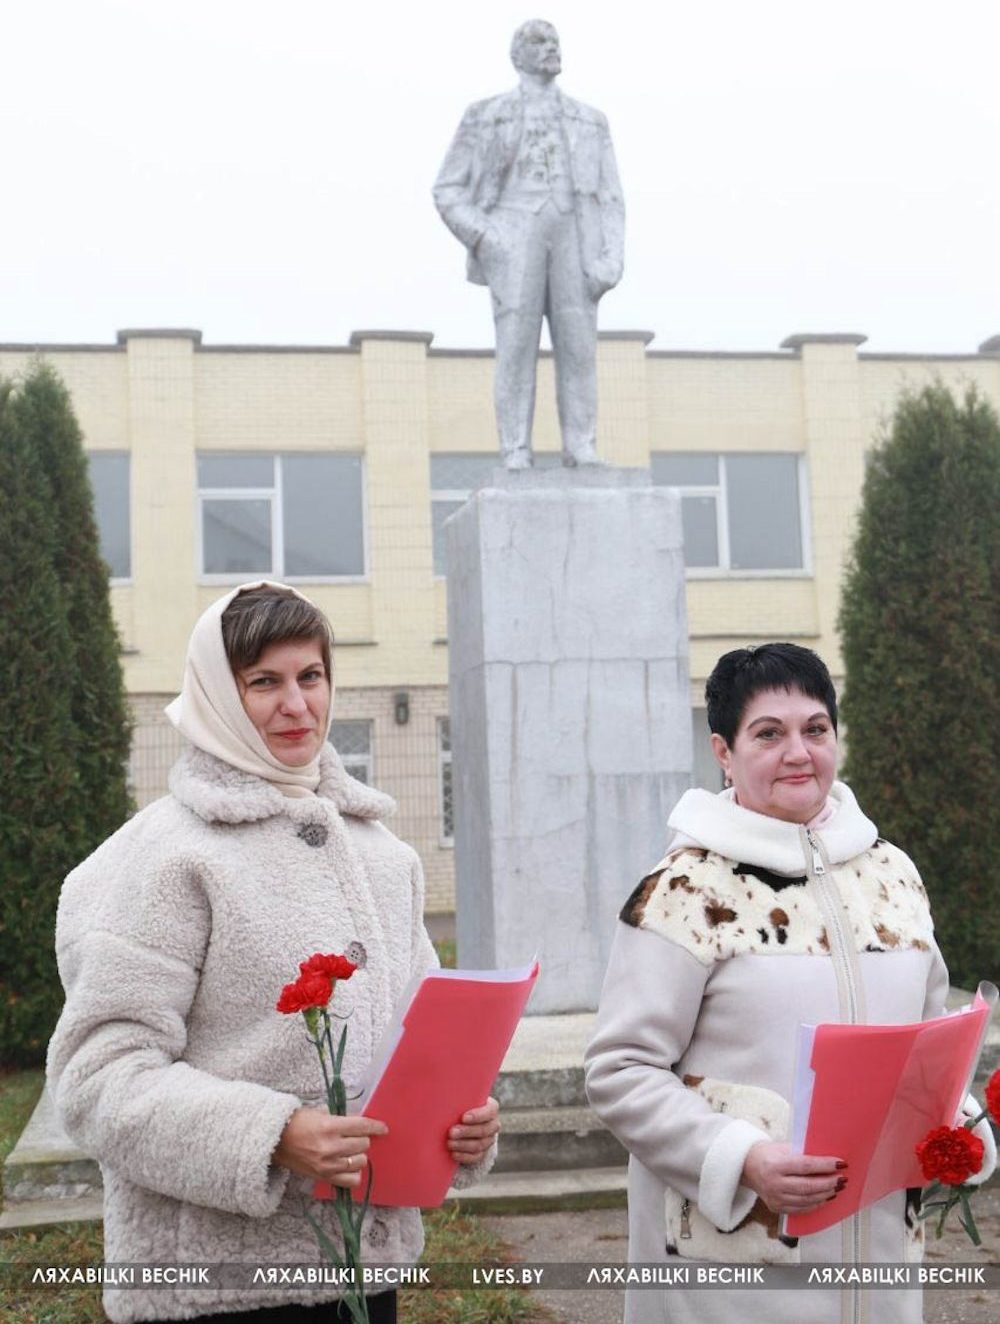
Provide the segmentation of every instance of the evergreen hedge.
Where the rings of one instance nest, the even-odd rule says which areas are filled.
[[[53,919],[63,876],[85,853],[71,704],[75,664],[60,586],[54,568],[55,525],[47,501],[47,486],[36,456],[16,424],[8,387],[0,414],[0,608],[4,622],[4,701],[0,706],[0,858],[3,874],[0,890],[0,1050],[6,1062],[28,1063],[40,1061],[62,1000],[53,947]]]
[[[126,768],[130,745],[131,723],[120,665],[120,643],[112,616],[108,587],[109,569],[101,557],[88,468],[80,429],[66,388],[50,365],[38,363],[11,401],[19,426],[38,459],[46,479],[55,526],[54,567],[62,590],[76,666],[71,697],[71,719],[77,733],[78,767],[85,794],[81,809],[87,825],[87,839],[95,846],[122,825],[130,810]]]
[[[997,744],[1000,733],[1000,423],[989,405],[971,387],[959,401],[941,384],[902,397],[888,431],[871,456],[853,550],[844,583],[839,620],[847,676],[842,708],[847,736],[845,775],[884,836],[911,854],[920,870],[931,899],[937,934],[954,983],[971,988],[982,978],[1000,979],[1000,798],[997,786]]]
[[[63,877],[122,822],[128,810],[124,761],[129,736],[117,643],[108,606],[107,570],[100,561],[85,459],[67,394],[50,368],[36,366],[16,389],[0,383],[0,611],[5,625],[1,657],[4,693],[0,722],[0,1063],[27,1066],[41,1062],[63,999],[54,955],[54,920]]]

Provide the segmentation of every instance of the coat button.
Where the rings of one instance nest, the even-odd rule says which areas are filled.
[[[364,945],[359,941],[355,940],[350,943],[344,951],[344,955],[359,969],[363,969],[367,962],[367,954]]]
[[[367,1239],[373,1248],[381,1248],[387,1245],[389,1238],[389,1228],[387,1223],[381,1218],[377,1216],[369,1219],[366,1230]]]
[[[311,847],[322,847],[328,840],[328,829],[326,825],[316,822],[304,823],[298,830],[296,835]]]

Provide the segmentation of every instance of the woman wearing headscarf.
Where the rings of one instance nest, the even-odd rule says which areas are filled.
[[[907,1024],[941,1014],[949,985],[921,879],[908,855],[882,838],[847,786],[837,780],[837,701],[829,672],[818,655],[793,643],[732,650],[719,660],[705,687],[712,747],[728,785],[719,795],[698,788],[684,794],[668,820],[673,833],[666,856],[633,892],[620,913],[587,1064],[587,1089],[592,1106],[629,1150],[629,1259],[634,1262],[714,1261],[763,1264],[900,1262],[920,1257],[919,1191],[897,1192],[818,1233],[796,1239],[781,1234],[780,1216],[835,1204],[847,1185],[864,1180],[836,1155],[803,1156],[788,1143],[798,1026],[823,1022]],[[915,1324],[922,1319],[921,1292],[851,1289],[752,1293],[742,1290],[639,1290],[626,1294],[626,1324],[728,1324],[737,1318],[792,1324],[807,1316],[820,1324]],[[991,1173],[996,1154],[987,1122],[976,1129],[987,1150],[979,1181]]]
[[[386,1130],[377,1119],[329,1116],[316,1055],[298,1017],[277,1014],[276,997],[313,952],[343,952],[358,969],[336,988],[334,1008],[349,1019],[343,1075],[349,1087],[360,1080],[397,999],[413,977],[438,964],[423,924],[423,878],[417,855],[382,824],[394,807],[389,798],[348,776],[328,739],[332,707],[331,632],[323,613],[294,589],[266,582],[238,588],[209,607],[196,624],[188,647],[182,692],[166,711],[188,743],[170,776],[170,794],[138,813],[66,879],[57,919],[57,955],[67,1000],[49,1050],[49,1083],[66,1132],[102,1163],[106,1258],[107,1263],[288,1265],[317,1261],[318,1251],[305,1207],[338,1239],[332,1206],[310,1201],[316,1179],[351,1188],[365,1181],[369,1138]],[[169,1319],[221,1319],[259,1324],[344,1320],[336,1287],[258,1286],[245,1290],[178,1285],[104,1289],[105,1313],[118,1324]],[[363,1262],[412,1264],[424,1239],[418,1210],[372,1207],[363,1222]],[[492,1100],[457,1119],[446,1138],[463,1186],[489,1168],[498,1127],[496,1102]],[[395,1293],[369,1297],[371,1324],[395,1321]]]

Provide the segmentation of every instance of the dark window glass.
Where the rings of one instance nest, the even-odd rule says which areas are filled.
[[[202,503],[203,537],[203,569],[206,574],[242,573],[272,574],[272,558],[271,501],[267,499],[227,500],[206,498]]]
[[[344,719],[332,721],[329,739],[340,755],[346,770],[350,775],[367,784],[372,784],[372,722],[367,719]]]
[[[126,452],[98,452],[88,452],[89,473],[94,497],[94,510],[99,533],[101,555],[108,564],[112,578],[128,579],[131,573],[130,538],[130,455]]]
[[[731,454],[726,456],[727,499],[729,523],[730,569],[737,570],[801,569],[803,565],[797,456],[790,454]]]
[[[444,524],[447,519],[465,503],[461,500],[450,501],[446,500],[434,500],[432,504],[432,528],[434,571],[436,575],[446,575],[446,539]]]
[[[274,463],[272,454],[200,453],[197,457],[197,470],[199,489],[253,488],[271,488],[274,483]]]
[[[454,818],[452,761],[450,739],[450,719],[441,717],[438,722],[440,787],[442,821],[441,822],[442,841],[447,844],[452,842],[454,837]]]
[[[287,454],[282,456],[283,523],[284,533],[284,573],[290,577],[329,576],[333,575],[360,576],[365,573],[362,465],[361,457],[353,454]]]
[[[675,486],[715,486],[718,482],[718,456],[712,453],[688,452],[656,452],[651,455],[651,469],[653,480],[656,484]]]
[[[482,454],[440,453],[431,455],[431,490],[451,490],[472,491],[484,485],[490,478],[494,470],[502,465],[498,454]]]
[[[719,566],[717,505],[715,496],[682,496],[681,506],[686,567],[700,568]]]

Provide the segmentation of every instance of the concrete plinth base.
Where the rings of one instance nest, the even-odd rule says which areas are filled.
[[[448,520],[449,649],[458,957],[461,966],[503,967],[521,964],[537,951],[543,972],[528,1009],[531,1014],[595,1009],[616,915],[632,887],[663,853],[668,812],[689,784],[692,755],[681,518],[676,492],[651,485],[647,471],[601,468],[502,474]]]

